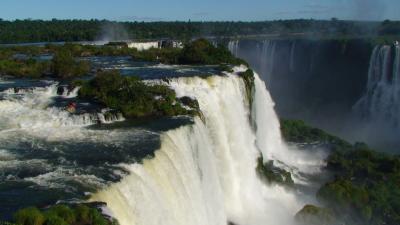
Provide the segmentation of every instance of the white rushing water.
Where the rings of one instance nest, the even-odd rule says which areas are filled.
[[[370,66],[368,74],[368,80],[365,94],[356,104],[354,107],[355,112],[371,123],[378,124],[389,127],[400,127],[400,46],[396,45],[392,46],[386,45],[381,46],[376,46],[372,54],[370,61]]]
[[[139,51],[142,51],[147,50],[153,48],[158,48],[160,47],[160,43],[157,41],[153,41],[151,42],[128,42],[128,47],[131,48],[135,48]]]
[[[57,82],[45,87],[38,87],[23,89],[18,89],[10,88],[0,93],[0,97],[4,98],[0,102],[0,129],[4,132],[11,129],[23,129],[30,130],[38,128],[42,131],[54,131],[62,127],[83,127],[89,125],[95,124],[99,122],[106,123],[124,119],[121,117],[116,116],[107,121],[104,115],[105,111],[97,113],[86,113],[78,115],[71,114],[62,108],[48,106],[54,102],[54,97],[60,97],[66,99],[76,98],[79,88],[75,88],[69,92],[66,87],[61,94],[57,94],[58,86]]]
[[[228,46],[229,51],[235,56],[237,57],[239,54],[239,40],[235,40],[233,41],[229,41]]]
[[[101,121],[105,123],[124,119],[122,118],[105,118],[104,112],[77,114],[71,114],[65,110],[61,103],[59,107],[53,105],[57,101],[68,102],[77,96],[78,88],[69,91],[65,88],[61,91],[57,83],[51,82],[42,87],[18,88],[10,88],[0,92],[0,186],[10,180],[16,185],[20,182],[33,182],[29,189],[34,189],[36,184],[44,189],[49,188],[56,188],[68,192],[80,193],[82,187],[99,188],[110,182],[101,176],[104,170],[111,171],[107,174],[112,177],[117,175],[111,174],[120,172],[114,168],[107,169],[108,164],[97,165],[93,168],[90,164],[101,161],[101,154],[107,154],[107,158],[112,158],[108,154],[115,154],[114,148],[124,152],[127,145],[132,146],[128,142],[153,141],[152,137],[158,140],[158,136],[141,129],[122,129],[118,130],[88,129],[88,126]],[[97,160],[84,160],[91,155]],[[125,159],[130,157],[129,152],[124,154]],[[21,189],[17,188],[16,193],[21,194]],[[32,199],[42,197],[33,195]]]
[[[250,115],[250,109],[246,96],[245,86],[241,78],[233,74],[225,76],[212,76],[207,78],[191,77],[172,79],[168,84],[176,90],[177,96],[188,96],[198,100],[204,121],[197,117],[192,124],[164,133],[161,137],[161,147],[156,153],[154,158],[145,160],[142,164],[124,165],[130,174],[119,183],[115,184],[93,196],[92,200],[105,201],[121,225],[154,225],[158,224],[173,225],[226,225],[228,221],[240,225],[256,225],[260,224],[287,225],[294,224],[293,216],[305,204],[297,195],[280,186],[275,185],[269,186],[263,184],[256,174],[256,162],[261,152],[267,159],[278,159],[292,164],[291,168],[301,164],[305,171],[319,163],[320,159],[310,167],[305,161],[300,162],[287,155],[289,151],[281,140],[278,120],[273,108],[274,104],[262,81],[256,76],[256,90],[254,94],[254,114]],[[250,117],[253,117],[257,131],[251,126]],[[245,69],[236,67],[236,72]]]

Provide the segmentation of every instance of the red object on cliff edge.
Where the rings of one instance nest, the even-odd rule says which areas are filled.
[[[68,104],[66,108],[67,111],[71,113],[74,113],[76,110],[76,103],[75,102],[72,102],[68,103]]]

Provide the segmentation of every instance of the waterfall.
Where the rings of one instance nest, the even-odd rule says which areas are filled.
[[[353,109],[355,113],[360,115],[368,122],[381,125],[387,127],[398,128],[400,125],[400,82],[399,78],[400,64],[400,46],[396,45],[391,46],[387,45],[375,47],[371,56],[368,76],[368,80],[365,94],[360,99],[354,106]]]
[[[228,46],[229,51],[235,56],[238,57],[239,53],[239,40],[234,40],[236,41],[229,41]]]
[[[295,70],[295,61],[296,45],[296,41],[293,41],[291,46],[290,55],[290,64],[289,69],[290,67],[290,72],[294,72]]]
[[[266,40],[264,41],[263,41],[261,54],[259,57],[261,61],[260,64],[260,70],[264,75],[266,79],[267,84],[270,85],[272,80],[274,66],[275,64],[275,54],[277,46],[277,45],[276,41],[270,40]]]
[[[276,53],[278,49],[278,42],[274,40],[269,40],[257,41],[257,50],[250,53],[250,49],[246,49],[241,45],[239,40],[235,40],[228,43],[228,48],[232,54],[239,58],[243,58],[253,63],[253,67],[261,74],[263,78],[269,86],[271,83],[274,69],[276,65]],[[287,57],[290,57],[288,61],[288,65],[292,69],[294,69],[295,59],[295,50],[296,46],[295,42],[292,42],[289,53],[287,51]],[[246,58],[253,55],[256,54],[256,58],[255,56],[253,61]]]
[[[297,195],[278,185],[267,186],[261,182],[256,173],[256,162],[261,152],[267,157],[285,160],[283,156],[276,153],[285,148],[280,136],[279,122],[273,108],[273,103],[263,82],[256,76],[254,114],[250,115],[250,108],[246,95],[246,88],[242,79],[234,73],[224,76],[212,76],[207,78],[191,77],[174,78],[167,83],[176,91],[178,97],[187,96],[197,99],[204,119],[196,117],[193,124],[168,131],[161,136],[161,145],[154,158],[144,160],[143,164],[122,165],[131,173],[121,181],[94,195],[91,200],[105,202],[122,225],[154,225],[158,224],[173,225],[226,225],[228,221],[240,225],[256,225],[260,224],[287,225],[294,224],[293,216],[304,204]],[[251,124],[250,117],[256,123],[257,133]],[[236,72],[243,69],[236,68]],[[290,155],[285,157],[291,159]]]

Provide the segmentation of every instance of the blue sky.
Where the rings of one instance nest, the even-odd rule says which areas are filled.
[[[143,1],[123,0],[0,0],[0,18],[8,20],[29,18],[34,19],[50,19],[54,18],[63,19],[79,18],[80,19],[88,19],[92,18],[125,21],[160,21],[182,20],[186,21],[190,19],[195,21],[204,20],[224,20],[235,21],[239,20],[248,21],[303,18],[328,19],[335,17],[342,19],[373,20],[381,20],[385,19],[400,20],[400,0],[239,0],[150,0]]]

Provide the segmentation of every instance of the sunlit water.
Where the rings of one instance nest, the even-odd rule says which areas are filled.
[[[321,172],[324,154],[308,153],[286,145],[281,139],[278,119],[273,108],[274,104],[263,82],[256,75],[253,105],[249,105],[244,83],[236,73],[247,69],[243,67],[235,68],[235,73],[202,77],[196,76],[211,73],[210,67],[167,66],[156,64],[133,66],[120,58],[106,59],[90,59],[103,69],[138,69],[143,77],[167,84],[176,91],[178,97],[188,96],[199,100],[202,117],[190,118],[182,117],[140,122],[129,121],[118,117],[101,122],[102,111],[97,106],[76,99],[77,89],[59,91],[60,84],[54,81],[0,80],[0,210],[5,218],[18,208],[32,205],[45,206],[61,201],[70,202],[93,200],[106,202],[111,211],[122,225],[135,224],[217,224],[224,225],[229,221],[242,225],[273,224],[294,224],[293,216],[304,204],[314,200],[303,192],[292,190],[276,185],[266,185],[258,177],[255,170],[258,157],[262,154],[265,160],[276,160],[279,166],[292,172],[297,185],[311,185],[307,177]],[[79,114],[70,114],[63,109],[69,101],[77,101]],[[178,71],[187,75],[181,77]]]

